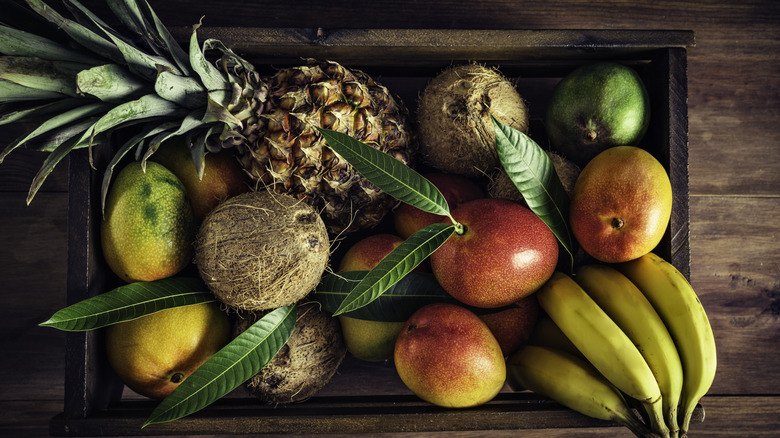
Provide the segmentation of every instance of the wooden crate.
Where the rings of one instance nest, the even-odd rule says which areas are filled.
[[[367,72],[401,98],[413,112],[418,95],[429,80],[448,65],[474,61],[497,67],[507,76],[516,80],[519,92],[528,100],[532,121],[530,136],[543,147],[547,141],[540,119],[556,81],[581,64],[598,60],[615,60],[635,67],[646,84],[651,98],[651,123],[642,145],[656,156],[669,171],[675,197],[670,228],[656,251],[689,276],[688,150],[686,49],[694,45],[694,34],[689,31],[565,30],[355,30],[227,28],[201,28],[198,36],[220,39],[263,72],[302,62],[301,58],[331,59]],[[398,432],[614,426],[618,424],[591,419],[534,394],[504,390],[495,400],[477,408],[452,410],[436,407],[414,397],[399,380],[391,364],[370,364],[347,357],[329,386],[311,400],[290,406],[264,406],[238,389],[200,412],[173,422],[140,428],[157,402],[124,396],[122,384],[109,367],[103,348],[101,331],[67,334],[64,411],[51,420],[50,431],[53,435],[90,436],[115,435],[216,434]],[[86,150],[71,154],[69,177],[68,305],[98,294],[120,284],[101,258],[98,232],[100,220],[99,192],[102,172],[110,158],[107,151],[96,151],[97,172],[91,169]],[[189,29],[173,29],[178,39],[187,41]],[[699,408],[693,421],[700,421],[704,412]]]

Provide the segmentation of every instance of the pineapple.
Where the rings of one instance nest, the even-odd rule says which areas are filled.
[[[124,33],[114,30],[75,0],[64,1],[74,18],[67,18],[39,0],[25,0],[32,10],[42,17],[40,30],[53,25],[65,32],[67,44],[0,23],[0,125],[28,121],[35,128],[7,146],[0,154],[0,160],[20,146],[50,153],[30,187],[27,202],[31,201],[46,177],[60,160],[76,148],[109,147],[115,131],[132,126],[133,135],[118,146],[103,176],[103,198],[116,165],[132,150],[143,165],[164,140],[183,136],[191,147],[194,164],[202,174],[204,154],[230,148],[258,188],[285,192],[312,204],[322,215],[330,233],[337,234],[374,226],[396,202],[355,171],[349,164],[329,148],[315,128],[326,128],[346,133],[410,165],[413,150],[406,109],[386,89],[361,71],[349,70],[335,62],[309,60],[306,65],[280,70],[270,77],[261,77],[254,67],[217,40],[198,42],[196,25],[186,51],[177,44],[146,1],[115,0],[108,3],[124,28]]]

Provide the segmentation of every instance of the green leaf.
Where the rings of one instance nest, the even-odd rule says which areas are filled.
[[[67,156],[70,152],[78,147],[81,142],[81,138],[77,136],[61,138],[62,142],[53,150],[47,156],[39,170],[34,177],[26,199],[27,205],[31,203],[35,195],[58,163]],[[93,126],[98,121],[96,117],[82,121],[73,125],[66,126],[64,130],[69,131],[75,127],[77,130],[84,129],[82,136],[86,134],[85,126]]]
[[[279,308],[267,314],[201,365],[195,372],[188,377],[167,397],[157,406],[142,427],[152,424],[175,420],[199,411],[233,390],[255,375],[275,356],[288,340],[294,329],[297,315],[296,305]]]
[[[172,58],[179,67],[183,75],[190,76],[190,73],[188,61],[188,55],[181,46],[177,43],[175,39],[156,14],[147,1],[144,0],[144,4],[149,14],[153,21],[159,37],[163,42],[167,48]]]
[[[343,300],[338,309],[334,312],[334,316],[361,308],[378,298],[390,287],[400,280],[443,244],[452,234],[455,230],[456,226],[442,223],[436,223],[423,228],[411,236],[399,245],[370,271],[366,275]]]
[[[0,154],[0,163],[11,152],[28,141],[46,133],[48,133],[64,126],[71,126],[75,122],[94,115],[104,113],[108,107],[104,104],[99,102],[88,104],[74,108],[57,115],[51,117],[39,125],[33,130],[8,145]]]
[[[236,117],[222,102],[228,99],[222,90],[217,90],[208,92],[208,97],[207,108],[203,118],[203,122],[206,123],[220,122],[226,124],[232,129],[237,129],[243,126],[241,120]]]
[[[196,137],[189,142],[191,145],[190,150],[191,156],[197,172],[199,180],[202,180],[205,172],[205,159],[207,151],[206,144],[208,139],[212,134],[215,126],[211,126],[204,134]]]
[[[88,10],[75,1],[70,1],[83,13],[108,37],[119,50],[130,70],[148,80],[153,81],[158,73],[163,67],[171,70],[178,74],[182,74],[175,65],[163,57],[151,55],[135,47],[126,41]]]
[[[200,25],[196,25],[193,30],[190,41],[189,56],[190,64],[201,80],[207,91],[211,92],[217,90],[226,90],[228,82],[220,71],[210,62],[206,58],[203,51],[198,44],[197,35],[197,29]],[[219,101],[220,105],[225,106],[227,102]],[[208,42],[207,40],[204,44],[204,50]]]
[[[25,145],[25,149],[43,152],[53,152],[65,142],[75,137],[81,137],[86,131],[92,127],[97,120],[98,116],[80,120],[51,131],[27,141]],[[93,138],[92,146],[101,145],[104,138],[104,134]],[[89,146],[83,142],[74,146],[73,149],[83,148]]]
[[[77,97],[76,74],[87,67],[83,64],[63,61],[49,61],[35,58],[4,56],[0,56],[0,80],[6,81],[33,89],[54,92],[66,96]]]
[[[317,128],[327,142],[329,147],[351,164],[360,174],[386,193],[401,201],[430,213],[446,216],[451,219],[449,208],[445,198],[437,188],[421,175],[400,161],[357,140],[349,135],[326,129]]]
[[[174,103],[161,98],[155,94],[148,94],[136,100],[126,102],[115,107],[106,113],[95,125],[93,129],[88,134],[92,135],[110,130],[128,122],[144,120],[155,117],[167,117],[175,119],[178,116],[184,116],[188,111],[178,106]],[[86,136],[81,141],[89,140]]]
[[[155,124],[151,124],[143,129],[137,134],[126,142],[113,156],[104,173],[101,188],[101,213],[105,214],[105,202],[109,186],[115,167],[128,152],[140,142],[146,138],[153,137],[163,132],[175,129],[178,125],[174,122],[169,122],[159,125]]]
[[[86,120],[92,124],[88,129],[84,130],[81,136],[65,140],[49,154],[34,179],[27,198],[27,204],[31,202],[40,187],[56,165],[74,149],[84,147],[92,146],[95,137],[121,125],[136,124],[151,118],[165,116],[174,118],[178,115],[182,115],[184,111],[171,102],[165,100],[155,95],[145,95],[139,99],[121,104],[113,108],[95,121]]]
[[[35,34],[15,29],[4,25],[0,25],[0,51],[6,55],[34,57],[44,59],[51,61],[67,61],[84,63],[89,64],[98,64],[104,61],[93,57],[85,52],[72,49]]]
[[[180,277],[171,277],[156,281],[131,283],[93,297],[81,301],[58,311],[48,320],[38,325],[66,331],[86,331],[134,319],[169,308],[207,302],[216,301],[216,297],[209,290],[200,278]]]
[[[5,106],[3,108],[2,115],[0,115],[0,125],[22,122],[36,122],[48,120],[49,115],[56,113],[61,113],[83,105],[85,101],[81,98],[64,98],[53,101],[44,103],[29,103],[26,107],[22,104],[8,105],[10,111],[4,112]]]
[[[155,84],[155,92],[161,97],[176,103],[184,107],[193,109],[202,107],[207,101],[207,95],[202,85],[193,78],[184,76],[177,75],[171,72],[163,71],[157,77]]]
[[[498,155],[505,170],[522,195],[530,209],[546,223],[570,257],[570,269],[573,269],[573,260],[574,245],[568,222],[570,200],[548,156],[540,146],[522,132],[501,123],[493,118],[496,136],[496,144]]]
[[[53,9],[40,0],[26,0],[27,4],[37,13],[51,22],[64,31],[76,42],[93,52],[99,55],[107,58],[117,63],[124,63],[124,58],[121,52],[114,44],[82,25],[72,20],[63,17]]]
[[[46,90],[42,90],[24,86],[16,83],[0,80],[0,101],[6,102],[15,101],[27,101],[51,99],[61,98],[65,96],[57,92]]]
[[[498,308],[479,308],[466,305],[449,295],[439,284],[432,273],[420,272],[410,272],[375,300],[364,306],[352,311],[344,313],[342,315],[359,319],[377,321],[400,322],[406,321],[418,309],[426,305],[434,303],[450,303],[464,307],[479,315],[498,312],[517,307],[517,303]],[[325,276],[312,294],[312,298],[320,303],[326,311],[333,313],[344,299],[363,278],[367,275],[368,271],[354,271],[329,274]]]
[[[414,311],[427,304],[438,302],[459,303],[441,287],[432,273],[410,272],[389,288],[380,296],[368,304],[355,310],[343,313],[343,315],[359,319],[399,322],[406,321]],[[339,306],[359,282],[367,275],[368,271],[356,271],[330,274],[325,276],[312,294],[312,298],[321,303],[325,310],[332,313],[336,312]]]
[[[49,105],[49,110],[59,108],[67,108],[65,112],[50,117],[41,123],[34,129],[6,146],[0,154],[0,164],[8,154],[22,145],[38,137],[48,133],[68,131],[73,133],[67,139],[87,129],[91,124],[83,126],[81,130],[72,131],[72,128],[81,126],[87,124],[83,120],[79,122],[82,118],[101,113],[105,111],[105,107],[99,103],[68,108],[71,105]],[[54,103],[68,103],[72,100],[68,99]]]
[[[144,154],[141,160],[142,169],[145,169],[147,159],[158,149],[161,143],[173,137],[179,136],[206,125],[201,120],[203,110],[195,110],[190,114],[183,118],[177,130],[169,133],[162,133],[153,140]]]
[[[103,101],[109,102],[113,101],[132,100],[150,91],[146,83],[140,80],[134,75],[121,66],[116,64],[101,65],[79,72],[77,76],[77,85],[79,92],[93,96]]]

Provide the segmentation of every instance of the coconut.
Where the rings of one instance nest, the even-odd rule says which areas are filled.
[[[223,303],[236,309],[251,310],[272,309],[296,303],[314,289],[319,282],[328,262],[329,254],[329,240],[326,228],[321,218],[310,205],[291,196],[263,190],[256,192],[250,192],[230,198],[216,207],[204,220],[196,236],[195,249],[195,262],[202,278],[209,288]]]
[[[502,169],[493,174],[487,189],[489,197],[495,198],[508,199],[526,205],[525,200],[506,172]],[[549,158],[567,194],[571,197],[575,183],[579,175],[581,169],[575,164],[567,159],[555,153],[549,151],[545,151]]]
[[[244,384],[245,388],[264,403],[271,404],[284,404],[305,401],[321,390],[332,378],[346,354],[346,348],[338,320],[322,309],[319,303],[312,301],[298,303],[298,314],[295,327],[288,341],[270,362]],[[250,327],[260,316],[254,313],[242,319],[236,319],[234,326],[234,337]]]
[[[418,103],[417,113],[421,154],[426,163],[441,171],[468,176],[481,176],[486,175],[501,165],[495,147],[495,129],[490,115],[502,123],[523,132],[528,133],[529,117],[526,104],[512,83],[497,70],[476,64],[453,66],[435,77],[425,88]]]

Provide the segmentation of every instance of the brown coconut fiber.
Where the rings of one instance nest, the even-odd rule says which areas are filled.
[[[250,310],[261,310],[272,309],[296,303],[314,289],[327,265],[329,256],[329,238],[323,221],[311,206],[288,195],[263,190],[239,195],[229,199],[218,206],[204,219],[196,238],[195,261],[201,277],[213,293],[225,304],[237,309]]]
[[[270,362],[244,384],[246,389],[264,403],[273,405],[301,402],[310,398],[327,385],[337,370],[345,356],[347,351],[338,320],[322,309],[319,303],[312,301],[298,303],[298,314],[294,330],[287,342]],[[254,314],[238,320],[234,326],[234,337],[238,335],[250,327],[260,315]]]
[[[421,155],[428,165],[442,171],[467,176],[486,176],[501,165],[495,147],[495,131],[491,115],[504,124],[528,134],[529,116],[525,101],[518,93],[513,83],[496,70],[477,64],[466,64],[452,67],[435,77],[426,87],[418,103],[417,115],[419,130]]]

